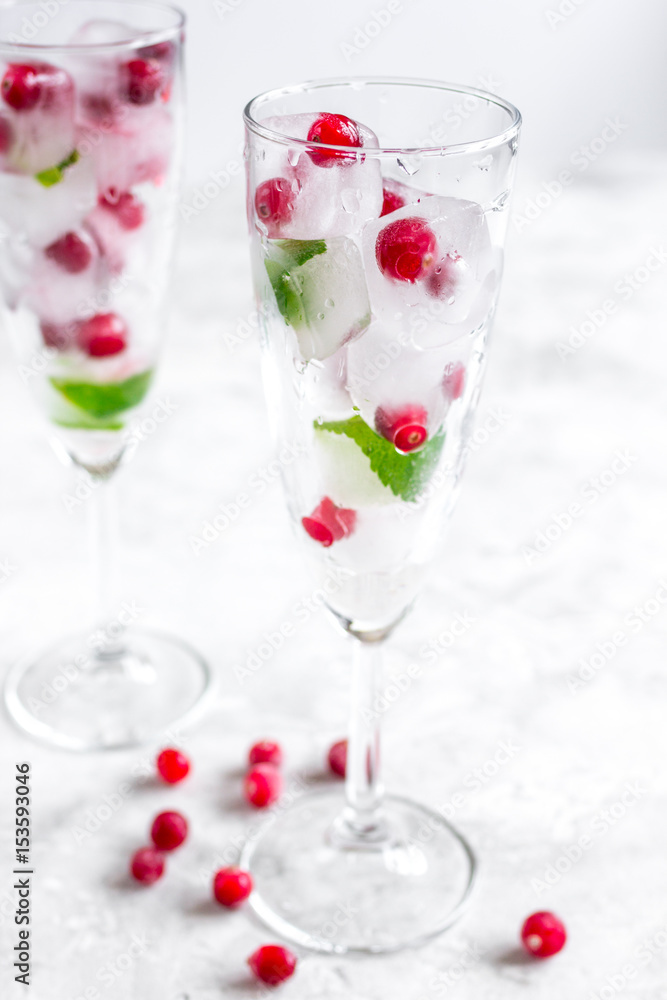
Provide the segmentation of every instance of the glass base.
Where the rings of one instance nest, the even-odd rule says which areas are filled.
[[[62,641],[35,660],[16,664],[10,671],[5,686],[5,700],[10,714],[20,727],[41,740],[70,750],[84,751],[129,748],[149,741],[202,708],[204,696],[210,687],[211,675],[207,663],[194,649],[180,639],[160,633],[136,629],[126,632],[118,652],[100,655],[90,646],[90,635],[75,636]]]
[[[259,918],[283,938],[312,950],[340,954],[351,952],[380,953],[418,946],[447,929],[460,917],[470,897],[476,873],[476,860],[470,845],[438,813],[402,797],[386,796],[383,809],[388,835],[380,844],[352,846],[349,839],[339,836],[344,806],[342,790],[306,794],[285,812],[278,809],[244,847],[239,865],[252,873],[255,885],[249,903]]]

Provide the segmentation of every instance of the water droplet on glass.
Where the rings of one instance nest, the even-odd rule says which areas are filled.
[[[342,191],[341,198],[342,204],[345,211],[352,214],[359,210],[361,198],[361,194],[358,190],[346,188]]]
[[[421,166],[421,158],[417,156],[404,156],[397,159],[397,164],[408,176],[412,176],[418,172]]]
[[[321,321],[324,320],[325,316],[324,312],[321,312],[317,314],[317,318]]]
[[[518,148],[518,142],[517,138],[513,138],[510,142],[510,147],[509,145],[510,151],[512,156],[516,155]]]
[[[327,308],[332,308],[336,305],[335,304],[334,300],[330,298],[326,298],[324,304]]]
[[[291,166],[296,166],[300,157],[301,151],[295,147],[291,147],[288,151],[287,156],[288,161]]]

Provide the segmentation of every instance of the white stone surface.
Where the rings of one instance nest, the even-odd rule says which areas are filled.
[[[435,1000],[445,996],[491,1000],[638,997],[655,1000],[667,998],[667,784],[667,678],[664,658],[667,608],[633,626],[633,609],[647,605],[667,578],[665,265],[627,299],[615,283],[641,266],[664,237],[667,221],[666,162],[600,162],[508,242],[508,268],[477,427],[499,412],[503,423],[471,454],[461,499],[432,584],[392,643],[389,671],[417,661],[424,671],[386,717],[386,783],[438,808],[460,793],[454,818],[482,856],[480,887],[467,916],[451,931],[423,950],[363,961],[303,954],[297,975],[278,991],[283,1000]],[[200,722],[178,735],[195,765],[185,785],[171,790],[137,778],[155,751],[79,756],[39,747],[0,718],[0,995],[5,999],[240,1000],[261,995],[246,973],[245,956],[273,936],[244,912],[225,913],[210,904],[206,869],[257,819],[240,800],[240,770],[248,744],[266,735],[283,742],[291,774],[317,773],[329,743],[344,732],[349,675],[347,642],[320,613],[313,614],[251,680],[240,686],[234,672],[267,633],[296,618],[295,605],[311,592],[275,481],[261,493],[248,479],[271,460],[254,336],[231,350],[224,338],[253,313],[239,181],[183,228],[169,343],[157,389],[178,403],[177,413],[141,446],[121,482],[125,595],[145,609],[143,620],[184,635],[208,656],[220,682],[217,702]],[[73,488],[72,471],[58,466],[3,340],[0,380],[0,555],[16,569],[0,587],[0,669],[85,620],[91,611],[85,552],[84,503],[69,514],[61,498]],[[33,762],[34,869],[33,986],[12,988],[11,792],[15,760]],[[192,839],[170,862],[168,876],[148,891],[130,886],[125,875],[130,852],[145,842],[152,815],[167,807],[181,808],[191,819]],[[518,929],[526,914],[545,907],[561,914],[571,932],[567,949],[550,963],[525,960],[517,950]],[[189,538],[240,492],[250,493],[251,507],[197,557]],[[555,347],[609,298],[618,309],[574,354],[560,360]],[[567,679],[619,630],[628,641],[573,693]],[[575,502],[582,513],[542,554],[529,559],[524,550]],[[580,860],[543,892],[535,882],[584,835],[592,842]],[[452,646],[424,655],[459,613],[475,620]],[[108,795],[122,798],[121,806],[89,837],[79,832]],[[612,467],[617,452],[632,456],[613,484],[597,495],[590,481]],[[126,971],[112,972],[137,934],[146,948]],[[499,769],[490,764],[503,740],[521,748]],[[541,178],[514,199],[515,218],[540,188]],[[629,784],[639,790],[626,808],[613,809]],[[471,773],[486,766],[488,774],[476,790]]]

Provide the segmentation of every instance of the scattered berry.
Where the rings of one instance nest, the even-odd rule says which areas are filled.
[[[465,366],[460,362],[448,364],[445,370],[442,382],[443,391],[447,399],[454,401],[460,398],[463,393],[465,386]]]
[[[338,507],[330,498],[324,497],[318,506],[309,516],[302,518],[302,525],[310,537],[324,546],[328,547],[337,541],[352,534],[355,528],[357,515],[355,510]]]
[[[319,143],[330,145],[360,148],[362,143],[358,127],[354,121],[343,115],[323,113],[316,120],[310,128],[307,135],[308,142]],[[347,156],[339,151],[324,149],[320,151],[309,150],[309,156],[316,165],[324,167],[330,167],[336,164],[350,164],[355,162],[356,156]]]
[[[567,936],[564,924],[552,913],[545,911],[541,911],[533,914],[527,918],[522,927],[521,936],[522,941],[527,950],[533,955],[540,958],[550,957],[561,951],[565,944]]]
[[[264,763],[271,764],[276,767],[280,767],[283,757],[282,750],[279,744],[271,741],[264,740],[258,742],[251,747],[248,755],[249,765],[254,765]]]
[[[75,274],[84,271],[91,263],[93,256],[90,246],[80,236],[73,232],[68,232],[45,249],[45,255],[69,273]]]
[[[263,982],[274,987],[292,976],[296,968],[297,958],[287,949],[278,945],[264,945],[252,954],[247,961],[254,975]]]
[[[14,136],[12,127],[8,119],[3,116],[0,116],[0,155],[4,155],[10,151]]]
[[[157,770],[162,779],[169,784],[175,784],[181,781],[186,777],[190,770],[190,763],[186,756],[178,750],[173,748],[167,748],[158,755],[156,762]]]
[[[277,801],[282,791],[283,782],[281,774],[275,766],[265,763],[254,766],[245,777],[244,786],[245,799],[256,808],[265,808]]]
[[[161,64],[155,59],[133,59],[122,66],[122,93],[126,100],[133,104],[141,106],[150,104],[154,101],[165,82],[165,76]]]
[[[386,181],[383,187],[383,203],[380,215],[381,217],[392,213],[405,206],[405,200],[397,191],[392,189]]]
[[[183,815],[174,811],[166,811],[156,816],[151,828],[151,838],[156,848],[162,851],[170,851],[176,849],[185,841],[188,831],[187,821]]]
[[[420,406],[410,406],[397,410],[387,410],[379,406],[375,413],[375,426],[378,433],[383,437],[392,442],[397,450],[405,454],[415,451],[423,445],[427,437],[427,412]]]
[[[226,907],[235,907],[249,897],[253,887],[253,882],[250,874],[236,867],[228,867],[220,870],[215,874],[213,884],[213,894],[217,902]]]
[[[117,192],[115,188],[110,188],[99,200],[100,205],[114,213],[121,227],[126,230],[130,231],[138,228],[143,224],[145,215],[145,206],[136,196],[129,192]]]
[[[265,181],[257,187],[255,194],[255,209],[258,217],[267,228],[269,238],[276,238],[279,234],[279,228],[281,224],[288,220],[293,208],[291,184],[286,178],[278,177]]]
[[[165,866],[164,854],[152,847],[145,847],[138,850],[132,858],[130,870],[134,879],[144,884],[149,885],[161,878],[164,872]]]
[[[381,272],[392,280],[414,282],[423,278],[432,266],[436,245],[435,235],[423,219],[411,217],[397,220],[386,227],[379,233],[376,243],[376,259]]]
[[[347,753],[348,743],[347,738],[335,743],[330,747],[327,758],[329,767],[332,772],[338,776],[345,778],[346,774]]]
[[[39,69],[30,65],[18,64],[10,64],[1,80],[0,91],[5,102],[16,111],[31,111],[39,101],[42,91],[42,86]]]
[[[123,321],[117,314],[111,313],[98,314],[83,322],[79,327],[78,336],[79,347],[92,357],[105,357],[114,355],[123,351],[127,345],[127,329]]]

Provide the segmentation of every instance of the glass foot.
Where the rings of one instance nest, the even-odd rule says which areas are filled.
[[[249,902],[259,918],[284,938],[306,948],[333,953],[361,952],[382,953],[417,946],[445,930],[461,916],[470,896],[476,873],[476,859],[466,840],[438,814],[403,797],[387,796],[383,806],[389,834],[384,842],[370,849],[367,843],[356,849],[340,838],[338,821],[344,806],[342,790],[306,794],[285,812],[278,809],[245,845],[239,863],[253,874],[254,889]]]
[[[41,740],[70,750],[83,751],[126,748],[148,742],[175,724],[183,722],[202,707],[204,695],[210,688],[211,675],[208,665],[196,651],[181,639],[155,632],[132,629],[123,636],[123,648],[117,653],[100,656],[90,647],[89,635],[76,636],[62,641],[33,661],[17,663],[10,671],[5,686],[5,699],[10,714],[19,726]]]

